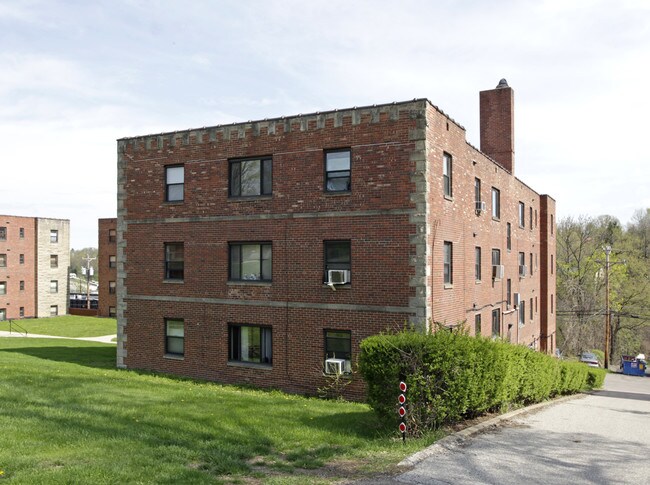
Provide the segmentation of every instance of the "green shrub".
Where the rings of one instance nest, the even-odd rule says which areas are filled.
[[[398,384],[402,379],[407,385],[407,424],[410,435],[418,435],[427,430],[487,412],[541,401],[557,395],[568,394],[603,385],[604,374],[577,362],[564,362],[522,346],[467,335],[462,332],[441,330],[429,335],[406,330],[392,335],[381,334],[367,338],[361,344],[359,369],[367,384],[369,403],[387,426],[398,423]]]

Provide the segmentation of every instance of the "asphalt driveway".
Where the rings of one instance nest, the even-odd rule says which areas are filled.
[[[548,484],[552,485],[579,484],[650,484],[650,377],[637,377],[611,374],[606,377],[604,389],[546,406],[512,417],[469,437],[452,437],[441,444],[434,445],[412,468],[397,476],[366,482],[377,484]]]

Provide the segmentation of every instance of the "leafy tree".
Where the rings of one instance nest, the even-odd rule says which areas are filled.
[[[558,224],[557,243],[558,304],[557,309],[559,343],[567,354],[575,354],[588,349],[603,349],[604,343],[606,296],[605,273],[606,259],[604,248],[610,245],[609,290],[611,321],[610,363],[615,360],[611,357],[623,353],[635,353],[643,349],[646,332],[650,327],[650,210],[637,212],[632,222],[624,229],[617,219],[610,216],[570,218],[564,219]]]

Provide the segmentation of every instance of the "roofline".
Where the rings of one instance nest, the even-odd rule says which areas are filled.
[[[309,117],[323,115],[329,115],[337,113],[355,110],[361,110],[406,105],[412,103],[425,102],[465,132],[465,128],[434,104],[427,98],[415,98],[411,100],[361,106],[355,106],[348,108],[336,109],[306,113],[300,113],[296,115],[283,116],[253,120],[220,124],[195,128],[190,128],[157,133],[151,133],[143,135],[130,136],[118,138],[116,141],[122,141],[153,136],[164,136],[187,132],[213,129],[259,123],[285,121],[291,119],[299,119],[305,117]]]

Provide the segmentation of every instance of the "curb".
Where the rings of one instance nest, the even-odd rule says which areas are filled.
[[[538,403],[503,414],[446,436],[425,449],[415,453],[398,463],[397,467],[411,467],[423,460],[437,453],[454,448],[460,445],[471,436],[493,427],[504,421],[511,419],[519,415],[549,406],[587,396],[583,393],[565,396],[555,399]]]

